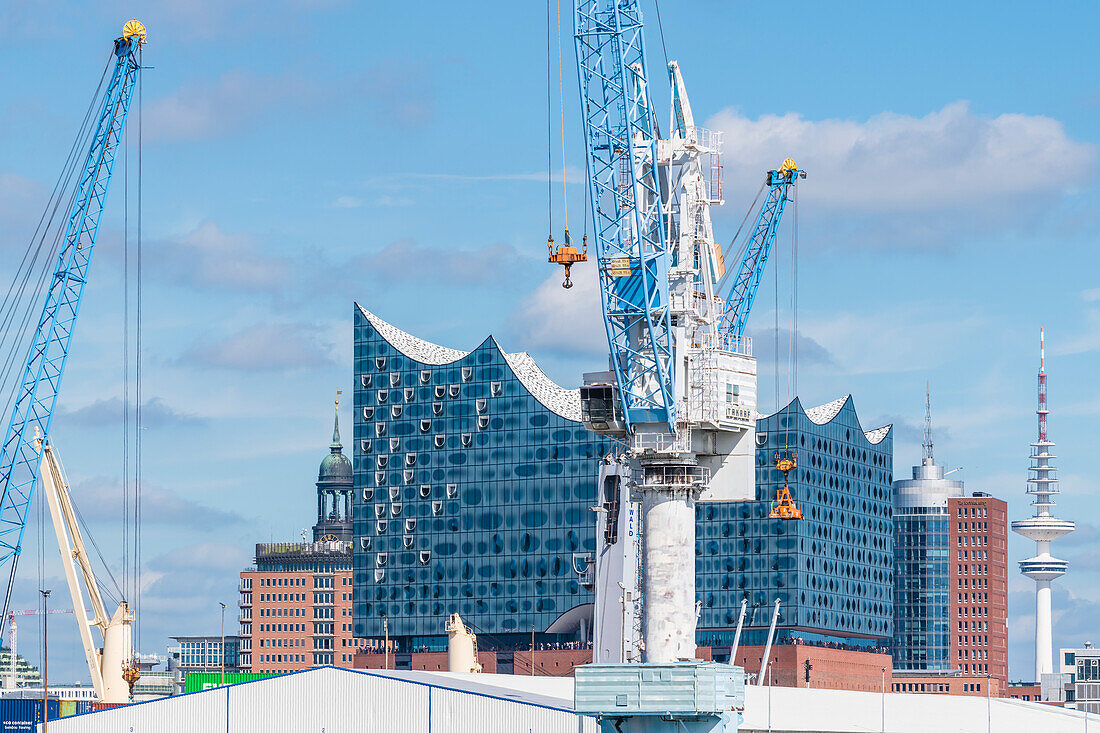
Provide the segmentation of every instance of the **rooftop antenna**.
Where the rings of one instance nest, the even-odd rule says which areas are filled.
[[[922,444],[923,452],[923,461],[924,465],[934,465],[934,459],[931,415],[930,406],[930,385],[926,380],[926,407],[924,433],[924,440]]]

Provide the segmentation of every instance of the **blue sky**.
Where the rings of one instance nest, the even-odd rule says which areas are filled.
[[[547,229],[546,8],[542,3],[384,4],[315,0],[168,0],[143,4],[41,1],[0,8],[0,275],[11,276],[122,21],[136,14],[149,28],[143,95],[144,372],[144,650],[163,653],[169,634],[216,632],[219,602],[236,603],[236,573],[250,562],[253,542],[295,538],[312,522],[314,473],[327,448],[334,391],[349,393],[352,301],[360,302],[406,330],[455,348],[473,348],[491,331],[507,350],[528,350],[564,385],[605,362],[591,267],[578,266],[568,294],[544,260]],[[799,207],[799,394],[811,405],[851,392],[867,426],[895,422],[895,475],[906,476],[919,455],[924,383],[932,382],[937,458],[962,472],[968,487],[1008,499],[1014,519],[1029,514],[1023,491],[1033,419],[1038,328],[1047,326],[1051,421],[1064,481],[1060,512],[1081,527],[1057,549],[1072,565],[1055,592],[1056,647],[1089,639],[1100,614],[1100,564],[1089,550],[1098,533],[1098,482],[1087,461],[1100,405],[1094,372],[1100,347],[1099,217],[1100,65],[1092,38],[1100,13],[1092,3],[1059,3],[1056,11],[1028,3],[753,3],[686,0],[662,6],[665,47],[681,65],[698,121],[726,132],[725,205],[715,216],[719,238],[731,237],[766,171],[790,154],[807,172]],[[115,179],[67,375],[55,437],[80,502],[106,555],[120,558],[122,273],[123,189]],[[562,11],[569,223],[582,231],[582,156],[568,2]],[[1011,677],[1030,677],[1033,590],[1011,571]],[[758,336],[762,396],[774,395],[769,349],[775,302],[771,275],[765,279],[750,327]],[[51,664],[59,676],[85,676],[70,623],[54,616]],[[36,606],[38,526],[31,523],[15,607]],[[655,78],[665,59],[648,1],[648,63]],[[785,299],[791,264],[789,232],[772,260]],[[47,542],[42,574],[64,606],[63,581]],[[36,658],[34,623],[25,623],[20,648]],[[1026,557],[1027,542],[1011,539],[1011,561]],[[561,153],[554,142],[555,186],[561,182]],[[555,230],[566,220],[555,188]]]

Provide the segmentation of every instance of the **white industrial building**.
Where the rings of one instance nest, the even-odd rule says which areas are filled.
[[[252,733],[497,733],[598,733],[596,719],[573,713],[573,678],[407,671],[357,671],[327,667],[50,721],[50,733]],[[749,686],[746,690],[746,708],[741,733],[864,733],[871,731],[910,733],[1076,733],[1086,728],[1082,712],[1009,699],[935,695],[898,694]],[[1088,722],[1100,730],[1100,716],[1091,715]]]

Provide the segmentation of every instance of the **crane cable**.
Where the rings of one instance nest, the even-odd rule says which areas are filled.
[[[130,149],[132,144],[128,126],[125,134],[124,197],[123,336],[123,408],[122,412],[123,434],[123,492],[122,511],[123,533],[122,566],[122,597],[130,600],[130,611],[133,616],[130,654],[133,658],[140,647],[140,618],[137,612],[141,601],[141,531],[142,435],[142,300],[142,193],[143,189],[142,140],[143,135],[142,112],[143,106],[142,77],[139,73],[137,80],[136,205],[136,224],[134,252],[131,258],[129,220],[130,193],[129,188]],[[133,402],[131,408],[131,364],[133,364]],[[130,313],[131,305],[134,310],[134,325],[131,333]],[[138,68],[141,68],[142,47],[138,46]],[[131,296],[131,276],[135,280]],[[133,277],[130,271],[133,258]]]
[[[551,43],[551,7],[550,0],[546,1],[546,76],[547,114],[547,185],[548,237],[552,239],[553,225],[552,158],[553,141],[552,128],[552,117]]]
[[[766,180],[760,186],[752,203],[748,208],[739,226],[731,240],[728,250],[723,252],[723,261],[740,262],[748,246],[751,236],[747,236],[738,247],[735,258],[730,257],[745,225],[752,214],[767,184]],[[729,281],[729,277],[734,270],[730,267],[715,285],[715,294],[718,295]]]
[[[560,0],[556,0],[557,40],[558,61],[559,101],[561,121],[562,172],[563,202],[566,223],[565,228],[566,235],[568,232],[568,206],[566,172],[566,152],[565,129],[564,102],[561,41]],[[566,236],[566,244],[568,244],[568,236]]]

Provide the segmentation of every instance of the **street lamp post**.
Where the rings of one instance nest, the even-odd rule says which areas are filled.
[[[882,733],[885,733],[885,674],[886,668],[882,667],[881,690],[881,729]]]
[[[224,687],[225,681],[225,658],[226,654],[225,643],[225,629],[224,625],[225,611],[227,607],[225,603],[220,603],[221,609],[221,664],[220,685]]]
[[[990,733],[993,729],[993,715],[991,706],[990,697],[993,692],[991,688],[993,679],[991,675],[986,675],[986,733]]]
[[[39,590],[42,596],[43,610],[43,721],[43,733],[48,730],[48,647],[47,626],[48,620],[47,607],[48,597],[52,591],[51,590]]]

